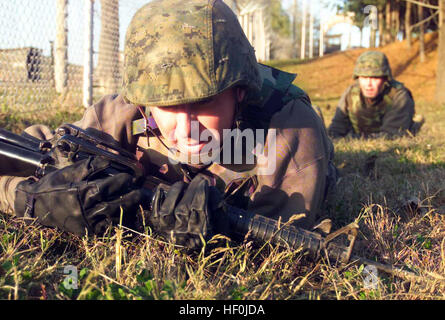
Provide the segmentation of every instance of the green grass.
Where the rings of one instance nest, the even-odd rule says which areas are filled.
[[[412,138],[361,140],[339,139],[334,142],[336,150],[335,162],[342,175],[335,192],[329,196],[324,216],[333,219],[335,229],[358,220],[360,231],[355,254],[416,272],[424,280],[415,282],[405,280],[380,272],[377,289],[365,288],[366,273],[363,265],[336,266],[322,260],[313,261],[300,252],[295,252],[267,245],[261,248],[253,248],[251,243],[234,244],[223,241],[226,245],[193,253],[178,249],[153,237],[149,233],[139,234],[117,227],[105,237],[82,238],[34,224],[30,225],[6,215],[0,215],[0,299],[224,299],[235,300],[258,299],[443,299],[445,270],[445,149],[442,129],[445,124],[445,108],[418,102],[417,111],[425,116],[426,122],[419,135]],[[81,107],[56,106],[44,115],[29,115],[14,111],[13,107],[2,106],[0,125],[17,132],[32,123],[44,123],[54,127],[61,123],[78,119],[83,111]],[[67,276],[64,272],[66,266],[76,266],[78,273],[78,289],[72,288],[64,282]],[[335,111],[320,102],[327,124]],[[415,196],[420,202],[419,208],[412,209],[404,205]]]

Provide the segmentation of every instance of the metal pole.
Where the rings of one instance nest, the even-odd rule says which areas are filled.
[[[324,54],[324,24],[323,19],[324,18],[320,17],[320,31],[319,48],[319,55],[321,58]]]
[[[83,91],[83,104],[85,108],[89,107],[92,103],[93,93],[93,27],[94,23],[93,16],[94,0],[84,0],[85,8],[85,19],[84,50]]]

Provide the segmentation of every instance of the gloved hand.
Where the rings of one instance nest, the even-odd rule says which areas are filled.
[[[203,175],[198,175],[188,185],[182,181],[174,183],[167,191],[163,185],[159,185],[156,189],[154,198],[152,204],[152,210],[149,221],[155,231],[161,234],[169,241],[175,244],[187,247],[191,249],[196,249],[202,246],[201,236],[206,241],[216,234],[228,234],[228,221],[224,214],[224,204],[222,196],[218,190],[214,187],[209,185],[208,181]]]
[[[123,213],[123,224],[130,226],[140,211],[140,205],[149,204],[150,200],[144,191],[139,187],[135,177],[128,173],[113,170],[110,161],[99,157],[90,157],[48,174],[43,177],[38,181],[28,179],[18,184],[16,191],[16,198],[14,204],[14,208],[17,216],[35,218],[43,225],[54,227],[79,235],[84,235],[87,230],[89,234],[103,234],[109,225],[119,223],[122,209]]]

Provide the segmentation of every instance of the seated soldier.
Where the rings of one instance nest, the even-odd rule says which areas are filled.
[[[389,61],[384,53],[373,51],[369,51],[362,54],[358,59],[355,67],[353,77],[357,81],[345,91],[340,100],[336,112],[328,129],[330,137],[342,137],[348,134],[357,137],[399,136],[409,133],[416,134],[423,123],[423,118],[415,115],[415,104],[411,92],[401,83],[393,79]]]
[[[173,184],[162,203],[158,202],[152,208],[166,234],[181,228],[182,239],[173,241],[192,246],[186,238],[195,237],[200,228],[189,226],[206,217],[194,217],[193,207],[197,202],[209,216],[218,205],[214,205],[216,190],[227,203],[285,222],[294,214],[306,214],[296,222],[303,228],[312,228],[322,207],[329,186],[335,184],[335,168],[332,163],[333,146],[320,119],[314,111],[305,92],[293,85],[294,75],[257,63],[253,49],[244,34],[235,14],[221,1],[194,0],[190,1],[174,0],[149,2],[135,14],[126,34],[123,86],[120,94],[106,96],[87,109],[82,119],[74,124],[84,129],[97,130],[110,136],[123,148],[137,155],[146,170],[146,175],[156,176]],[[23,181],[23,177],[3,176],[0,180],[1,210],[14,208],[17,216],[35,217],[41,224],[55,226],[74,233],[100,233],[108,223],[118,223],[120,211],[116,209],[116,203],[122,206],[127,217],[137,201],[146,200],[137,188],[122,188],[123,200],[103,185],[111,186],[111,182],[97,184],[102,195],[78,192],[80,212],[76,216],[64,207],[63,198],[52,200],[53,206],[42,208],[39,190],[44,188],[43,182]],[[48,139],[52,135],[48,128],[39,125],[28,128],[26,132],[41,139]],[[253,135],[255,148],[258,141],[265,146],[263,151],[249,147],[244,136],[230,134],[250,131]],[[72,174],[75,181],[81,180],[79,168],[65,170],[63,181]],[[89,174],[102,164],[92,162],[80,168]],[[57,170],[54,178],[44,177],[45,182],[57,187]],[[228,142],[242,141],[240,149]],[[245,152],[236,162],[239,150]],[[246,161],[254,152],[254,161]],[[125,196],[131,192],[138,195]]]

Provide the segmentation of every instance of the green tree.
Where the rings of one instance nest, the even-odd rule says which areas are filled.
[[[271,27],[273,32],[283,37],[287,38],[291,36],[291,23],[289,14],[282,8],[282,4],[280,0],[271,0],[270,6],[271,18]]]

